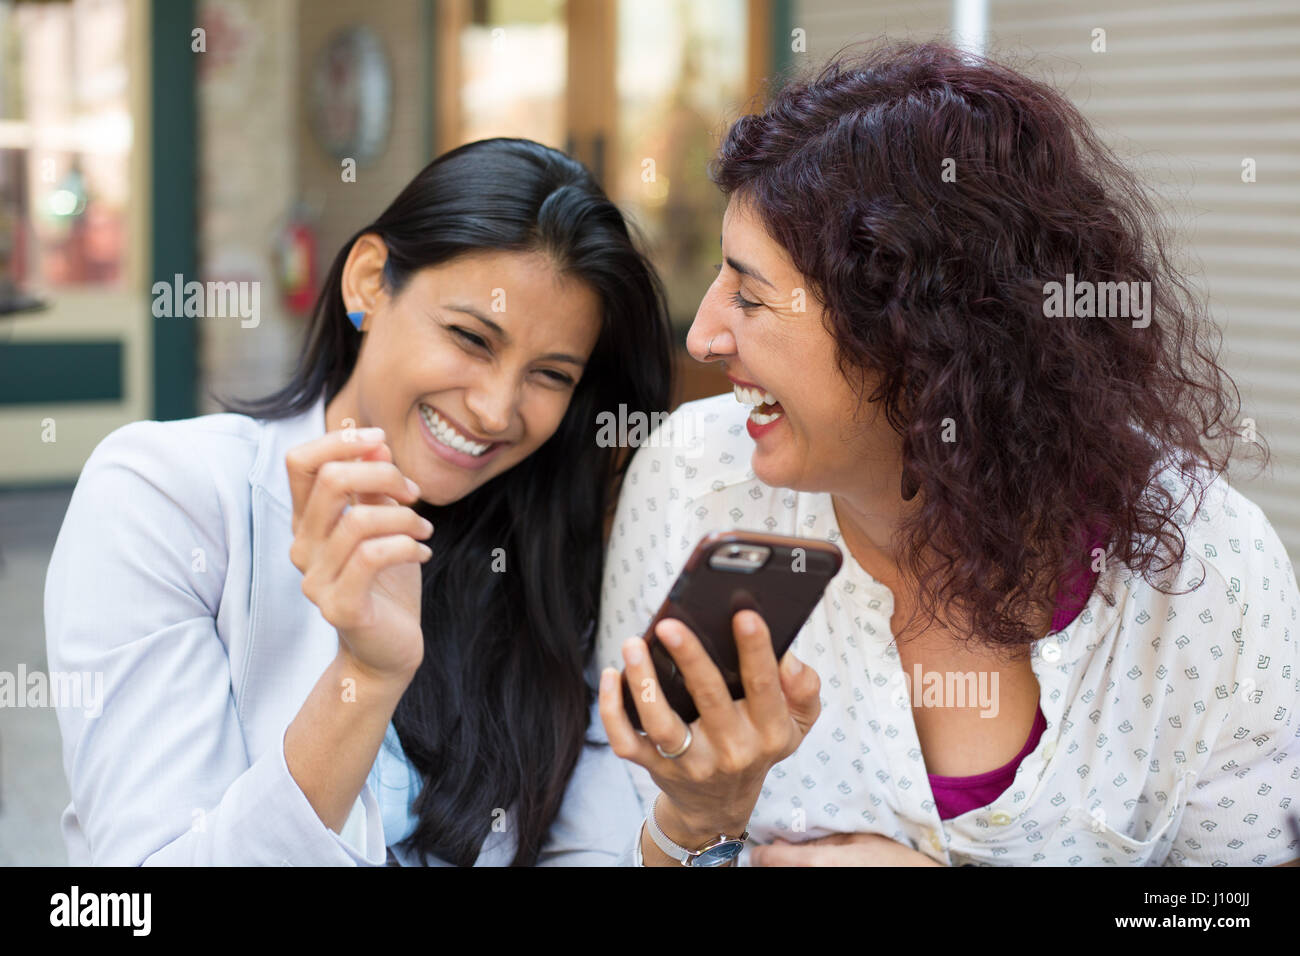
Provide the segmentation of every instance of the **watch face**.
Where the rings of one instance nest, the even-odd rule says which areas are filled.
[[[731,840],[719,844],[704,851],[694,858],[692,866],[719,866],[724,865],[737,857],[743,849],[744,843],[738,840]]]

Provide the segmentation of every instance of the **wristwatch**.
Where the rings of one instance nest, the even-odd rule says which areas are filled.
[[[693,851],[679,845],[666,836],[655,820],[657,795],[645,822],[652,839],[665,854],[685,866],[713,867],[725,865],[736,859],[743,849],[749,834],[747,830],[738,837],[732,837],[722,834]],[[640,856],[640,839],[635,843],[637,864],[643,865]]]

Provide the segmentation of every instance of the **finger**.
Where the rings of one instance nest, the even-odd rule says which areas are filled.
[[[663,644],[673,658],[699,713],[700,724],[714,741],[738,736],[740,730],[740,714],[721,673],[693,631],[680,620],[665,618],[656,625],[655,635]]]
[[[363,539],[400,534],[405,534],[420,542],[428,543],[433,533],[433,525],[407,506],[358,504],[343,513],[324,542],[314,553],[311,565],[305,573],[304,590],[334,581],[341,571],[351,553]]]
[[[602,672],[598,692],[598,709],[612,749],[617,756],[648,768],[659,757],[649,739],[637,732],[625,710],[618,670],[607,666]]]
[[[324,462],[318,470],[316,480],[310,492],[296,534],[313,543],[324,542],[346,507],[356,503],[351,496],[366,494],[386,495],[399,502],[413,503],[417,496],[395,465],[390,462],[368,461],[332,461]]]
[[[355,548],[331,589],[330,604],[336,618],[328,618],[336,628],[344,629],[369,626],[372,622],[359,619],[359,612],[365,603],[363,599],[372,587],[375,576],[382,570],[391,566],[408,563],[422,563],[431,556],[432,550],[406,534],[365,539]]]
[[[820,679],[816,671],[802,662],[791,649],[783,656],[780,667],[782,688],[789,714],[802,735],[806,735],[816,721],[821,711],[820,690]]]
[[[732,623],[739,661],[742,683],[745,689],[744,704],[755,727],[779,727],[784,731],[788,715],[778,664],[772,645],[770,632],[763,618],[753,610],[742,610],[733,616]]]
[[[352,496],[354,503],[381,505],[391,505],[400,503],[388,494],[376,493],[359,493]],[[360,457],[360,461],[375,461],[395,464],[391,451],[385,442],[372,448]],[[418,488],[415,493],[418,499]]]
[[[383,430],[378,428],[361,429],[345,429],[329,432],[321,437],[294,447],[286,455],[286,463],[293,507],[293,527],[295,532],[320,468],[326,462],[356,458],[384,442]]]
[[[673,752],[683,744],[687,733],[685,721],[674,711],[665,698],[647,646],[640,638],[632,637],[623,644],[625,673],[642,726],[650,741],[668,752]]]

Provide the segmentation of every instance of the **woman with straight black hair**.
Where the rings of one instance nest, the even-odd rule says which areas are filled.
[[[52,557],[45,596],[50,667],[105,674],[102,715],[59,709],[72,801],[62,817],[72,863],[510,864],[615,862],[641,812],[622,762],[600,744],[587,669],[599,607],[603,530],[623,469],[618,449],[595,440],[597,415],[605,410],[647,415],[666,408],[671,390],[671,338],[662,286],[618,212],[579,162],[530,140],[491,139],[458,147],[424,168],[381,215],[346,242],[329,270],[289,384],[259,401],[221,400],[228,412],[181,421],[132,423],[101,441],[82,473]]]

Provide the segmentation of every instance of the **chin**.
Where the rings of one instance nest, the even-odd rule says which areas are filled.
[[[451,504],[468,495],[482,483],[464,476],[454,476],[442,473],[435,469],[430,477],[424,479],[414,476],[420,486],[419,500],[427,504],[440,507]]]
[[[810,480],[805,461],[787,461],[775,456],[763,456],[756,452],[751,459],[751,468],[758,479],[770,487],[786,489],[799,492],[818,493],[824,490],[816,481]]]
[[[419,500],[426,505],[436,507],[442,507],[453,503],[463,497],[468,492],[460,493],[448,493],[428,494],[422,491]]]
[[[790,469],[783,467],[779,461],[773,461],[771,456],[765,456],[756,452],[751,459],[751,467],[756,477],[768,486],[786,488],[791,486],[787,483],[795,477]]]

